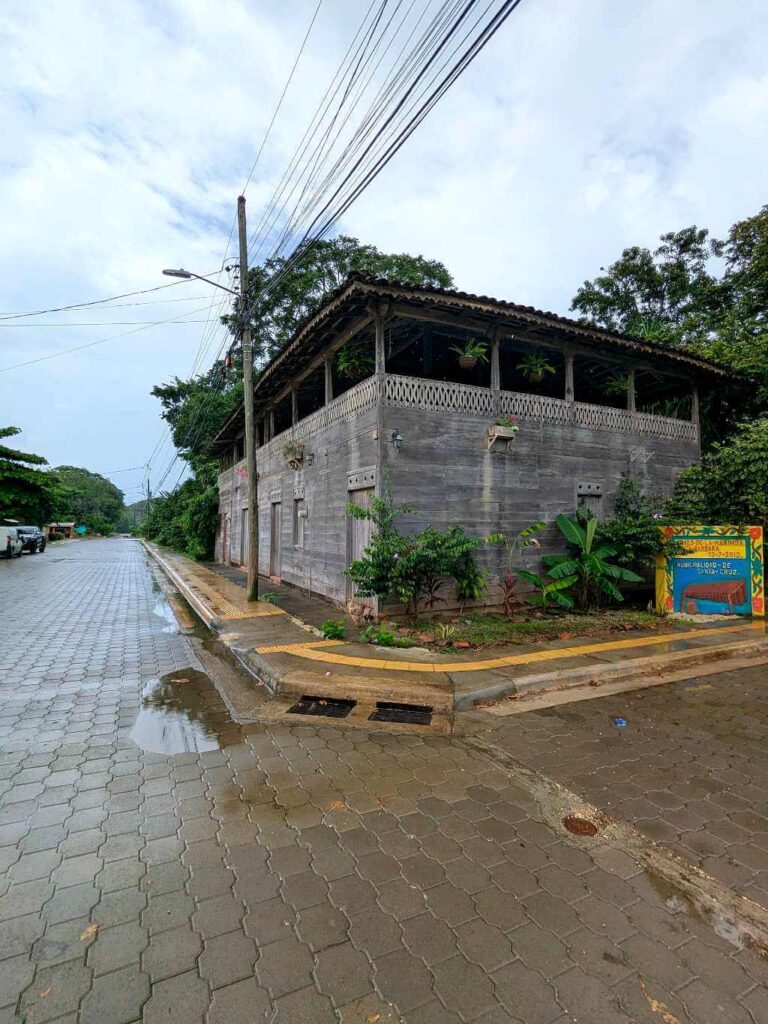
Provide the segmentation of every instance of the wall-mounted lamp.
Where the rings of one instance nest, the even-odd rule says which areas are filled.
[[[391,438],[391,442],[396,452],[400,452],[402,448],[403,444],[403,438],[398,429],[392,431]]]
[[[315,455],[311,452],[307,452],[304,457],[304,461],[307,466],[313,466],[315,459]]]

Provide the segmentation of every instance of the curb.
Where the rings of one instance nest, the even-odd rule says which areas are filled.
[[[218,635],[222,628],[222,620],[213,614],[207,605],[189,586],[184,579],[158,552],[154,550],[142,539],[140,542],[149,556],[155,560],[202,621],[214,632]]]
[[[707,647],[696,650],[673,652],[659,656],[651,655],[603,665],[590,665],[579,668],[562,669],[530,675],[455,694],[454,706],[456,711],[474,710],[476,701],[487,702],[514,693],[528,696],[557,687],[564,690],[578,687],[593,680],[603,682],[620,678],[624,680],[641,679],[646,676],[658,676],[667,671],[703,665],[718,661],[724,662],[768,653],[768,640],[762,639],[747,643],[741,642]]]

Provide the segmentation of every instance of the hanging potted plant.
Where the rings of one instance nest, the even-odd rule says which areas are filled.
[[[517,364],[517,369],[522,372],[528,381],[532,383],[541,383],[547,373],[555,374],[555,366],[548,362],[545,356],[540,354],[532,353],[525,356],[520,363]]]
[[[487,354],[488,344],[477,339],[471,339],[461,345],[456,345],[451,347],[451,351],[455,352],[458,356],[458,361],[459,365],[462,369],[469,370],[474,369],[478,362],[488,362]]]
[[[283,446],[282,453],[288,464],[294,470],[298,469],[304,460],[305,447],[303,442],[299,440],[290,440]]]
[[[374,360],[372,354],[361,344],[349,343],[339,350],[336,359],[336,366],[340,374],[349,379],[361,379],[372,375],[374,371]]]

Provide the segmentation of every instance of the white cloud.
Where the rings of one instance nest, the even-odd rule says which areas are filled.
[[[461,287],[565,312],[576,287],[629,244],[653,244],[659,233],[697,222],[722,235],[734,220],[755,212],[764,201],[764,169],[768,155],[768,83],[763,66],[767,14],[762,0],[726,6],[714,0],[651,0],[627,5],[602,0],[525,0],[501,32],[347,217],[342,228],[387,249],[419,252],[445,260]],[[235,203],[316,1],[261,5],[242,0],[169,0],[95,5],[82,0],[9,0],[0,9],[0,65],[4,70],[0,109],[5,147],[0,161],[0,312],[31,309],[159,284],[161,267],[177,264],[208,272],[220,263]],[[139,464],[148,457],[162,428],[151,385],[189,372],[201,338],[202,325],[168,326],[0,375],[0,420],[24,427],[23,443],[56,462],[75,462],[100,471]],[[251,225],[268,199],[360,17],[359,3],[326,0],[248,195]],[[6,366],[130,328],[0,329],[0,364]],[[200,299],[68,319],[157,319],[204,306]],[[167,299],[202,289],[185,285],[159,294]],[[115,477],[121,486],[141,476]]]

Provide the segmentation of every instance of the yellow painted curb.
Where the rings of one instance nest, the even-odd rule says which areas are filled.
[[[377,659],[347,655],[318,649],[321,645],[328,646],[342,644],[344,641],[320,641],[258,649],[258,653],[290,653],[299,658],[352,667],[395,672],[460,673],[481,671],[562,659],[579,655],[598,654],[606,651],[627,650],[698,638],[704,635],[712,635],[712,631],[698,629],[649,637],[637,637],[611,641],[605,641],[557,649],[537,649],[524,654],[510,655],[473,662],[454,661],[438,663],[426,663]],[[742,625],[718,628],[716,636],[743,631],[750,626]],[[753,623],[751,627],[763,631],[763,623]]]

